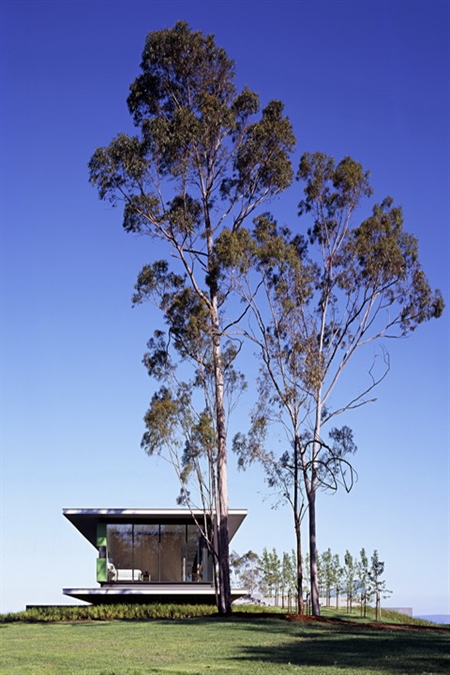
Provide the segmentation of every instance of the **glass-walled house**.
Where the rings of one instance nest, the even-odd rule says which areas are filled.
[[[214,581],[212,556],[207,547],[206,541],[195,524],[183,523],[177,524],[160,522],[155,524],[129,523],[106,523],[106,541],[107,581],[112,582],[156,582],[177,583],[205,581],[210,583]]]
[[[213,522],[201,511],[192,512],[184,509],[159,510],[151,509],[64,509],[63,514],[97,550],[96,571],[99,588],[67,588],[62,590],[66,595],[93,603],[116,602],[147,602],[158,601],[215,602],[214,573],[214,562],[212,553],[208,548],[204,533],[211,541]],[[246,510],[229,510],[229,532],[231,540],[247,514]],[[233,600],[246,593],[243,589],[235,589],[232,593]],[[201,523],[201,531],[196,523]]]

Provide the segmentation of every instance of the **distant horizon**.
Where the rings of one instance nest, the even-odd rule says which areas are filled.
[[[431,614],[429,615],[414,615],[413,618],[425,620],[430,621],[434,623],[441,624],[450,624],[450,614]]]

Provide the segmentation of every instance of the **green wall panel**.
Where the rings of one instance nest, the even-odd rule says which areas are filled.
[[[106,582],[107,580],[107,562],[106,558],[98,558],[96,562],[97,562],[97,582]]]
[[[107,544],[107,532],[106,527],[107,529],[106,523],[105,523],[99,522],[101,523],[97,523],[97,547],[104,546],[108,545]]]

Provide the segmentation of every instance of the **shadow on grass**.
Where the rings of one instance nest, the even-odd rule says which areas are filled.
[[[347,668],[367,668],[383,671],[389,674],[404,673],[411,675],[426,673],[450,673],[450,642],[448,634],[436,632],[396,631],[380,631],[338,627],[325,629],[321,627],[307,628],[302,627],[296,632],[284,630],[286,640],[284,644],[275,646],[243,646],[238,660],[259,661],[282,665],[286,665]],[[269,627],[266,622],[265,629],[278,634],[283,632],[283,625],[275,623]],[[253,630],[260,630],[264,627],[253,625]]]

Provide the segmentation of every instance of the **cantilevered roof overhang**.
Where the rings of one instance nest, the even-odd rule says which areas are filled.
[[[141,509],[93,508],[81,509],[67,508],[63,510],[63,514],[95,548],[96,546],[97,524],[102,522],[111,524],[120,523],[135,524],[139,523],[152,524],[171,524],[194,523],[196,519],[199,523],[203,523],[204,513],[201,509],[194,510],[184,509]],[[247,509],[230,509],[228,513],[229,519],[229,539],[231,540],[247,515]]]

